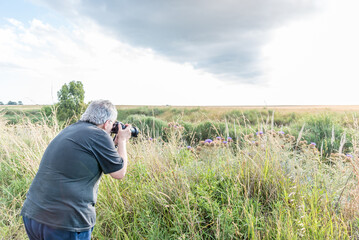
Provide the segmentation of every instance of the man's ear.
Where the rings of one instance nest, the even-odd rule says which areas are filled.
[[[111,125],[112,122],[109,120],[107,120],[104,124],[104,128],[109,127],[107,126]]]
[[[108,126],[108,125],[112,123],[110,122],[112,121],[109,120],[105,121],[105,123],[98,125],[96,125],[100,128],[105,130]]]

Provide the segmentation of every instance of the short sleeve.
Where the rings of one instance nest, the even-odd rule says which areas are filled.
[[[122,169],[123,165],[123,160],[119,155],[110,136],[104,131],[100,130],[94,137],[92,140],[92,150],[102,170],[105,174],[111,173],[119,170]]]

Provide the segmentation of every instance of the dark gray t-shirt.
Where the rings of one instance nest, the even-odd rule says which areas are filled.
[[[116,150],[110,135],[103,130],[90,123],[79,121],[61,131],[51,142],[47,148],[43,156],[37,173],[26,196],[21,215],[30,218],[54,228],[75,232],[84,231],[92,228],[95,224],[96,217],[95,208],[97,197],[98,186],[102,173],[106,174],[120,170],[123,166],[123,161]]]

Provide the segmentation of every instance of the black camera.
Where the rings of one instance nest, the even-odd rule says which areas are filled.
[[[111,128],[111,133],[117,134],[119,129],[119,124],[123,130],[124,129],[126,128],[126,125],[120,122],[116,121],[113,125],[112,130]],[[138,129],[135,127],[131,127],[131,137],[137,137],[139,133]]]

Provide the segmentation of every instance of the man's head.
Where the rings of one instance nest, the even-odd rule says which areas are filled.
[[[98,125],[103,125],[103,127],[107,132],[108,128],[110,132],[112,125],[116,120],[117,118],[117,112],[116,108],[110,101],[106,100],[96,100],[92,102],[91,102],[81,117],[80,121],[86,121],[94,124],[100,126]]]

